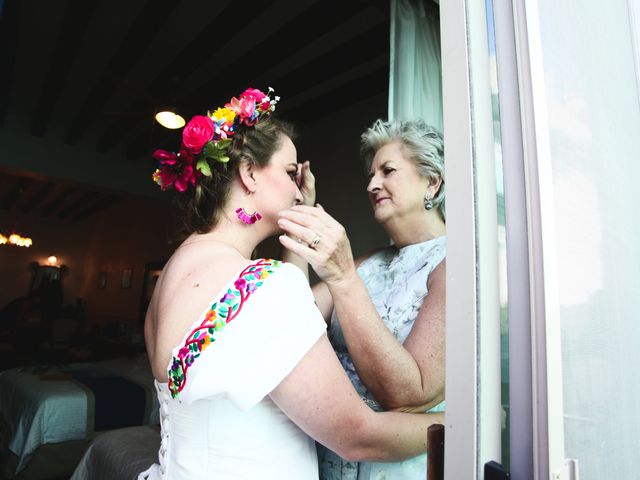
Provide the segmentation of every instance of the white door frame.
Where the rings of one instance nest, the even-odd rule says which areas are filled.
[[[552,179],[542,49],[536,0],[493,0],[500,108],[505,204],[510,357],[510,435],[511,471],[513,478],[557,479],[569,478],[569,470],[564,460],[564,444],[560,329],[556,298],[557,284]],[[473,300],[477,302],[475,337],[477,345],[482,347],[490,320],[483,316],[482,306],[492,300],[491,282],[479,282],[474,289],[465,283],[465,289],[456,296],[458,277],[475,273],[477,281],[491,264],[477,260],[489,246],[488,235],[482,236],[482,231],[494,225],[479,213],[489,202],[490,191],[482,189],[482,146],[487,140],[478,124],[491,122],[483,112],[480,96],[484,95],[482,65],[488,61],[482,48],[488,42],[482,28],[484,2],[468,1],[465,6],[451,1],[441,6],[445,132],[448,168],[453,154],[464,158],[463,171],[451,169],[448,174],[447,206],[457,210],[448,215],[448,239],[447,358],[447,425],[455,434],[447,430],[447,445],[456,445],[449,449],[445,464],[447,478],[482,478],[481,468],[491,448],[486,446],[493,439],[482,435],[482,431],[493,427],[494,419],[482,405],[488,401],[483,391],[488,387],[481,372],[492,369],[485,361],[486,349],[477,351],[476,377],[472,376],[471,357],[456,350],[457,337],[461,331],[462,308],[471,309]],[[465,391],[466,399],[453,399],[460,383],[473,381],[476,391]],[[475,232],[476,256],[460,254],[471,248],[458,235],[468,235]],[[475,204],[469,204],[468,193],[457,191],[465,187],[461,179],[475,186]],[[465,467],[458,467],[456,463],[475,464],[475,476]],[[477,215],[474,232],[470,211]],[[461,458],[457,442],[464,444]],[[466,231],[458,227],[458,222],[466,224]]]
[[[446,380],[445,479],[450,480],[482,478],[483,464],[490,460],[501,461],[500,350],[500,316],[499,311],[497,197],[494,154],[494,144],[485,5],[477,0],[472,2],[450,1],[440,3],[442,72],[443,78],[443,104],[447,225],[447,299]]]

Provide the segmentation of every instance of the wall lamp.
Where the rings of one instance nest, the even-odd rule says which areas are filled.
[[[170,108],[165,108],[159,111],[155,114],[155,119],[159,124],[168,129],[177,129],[182,128],[185,124],[185,119],[180,115],[176,112],[174,108],[168,107]]]
[[[11,233],[8,237],[1,233],[0,234],[0,245],[8,244],[17,246],[22,247],[28,247],[32,246],[33,242],[31,238],[27,237],[23,237],[16,233]]]

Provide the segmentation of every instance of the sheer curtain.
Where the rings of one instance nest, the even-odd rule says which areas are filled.
[[[442,91],[438,5],[431,0],[391,0],[391,28],[389,103],[388,110],[389,119],[400,119],[422,118],[441,131],[443,127],[442,114]]]

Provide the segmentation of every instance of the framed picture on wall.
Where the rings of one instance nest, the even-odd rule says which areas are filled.
[[[131,288],[132,270],[132,268],[126,268],[122,270],[121,283],[121,288]]]
[[[107,272],[105,271],[100,271],[102,272],[98,272],[98,278],[97,287],[100,289],[105,289],[107,285]]]
[[[160,261],[146,262],[144,271],[142,293],[140,305],[140,325],[143,325],[146,312],[158,279],[167,260],[162,260]]]

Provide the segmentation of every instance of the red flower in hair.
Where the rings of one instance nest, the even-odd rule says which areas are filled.
[[[200,155],[205,144],[212,140],[215,132],[214,124],[211,118],[207,116],[194,116],[184,128],[183,131],[183,145],[189,152],[195,155]]]
[[[180,152],[178,154],[179,159],[181,160],[183,164],[188,165],[194,164],[193,163],[194,157],[189,151],[184,148],[181,148]]]
[[[180,192],[184,192],[188,189],[190,185],[196,185],[196,178],[194,168],[190,165],[185,165],[180,174],[175,179],[174,184],[174,188]]]
[[[225,168],[229,158],[227,152],[236,129],[241,126],[251,127],[263,118],[269,116],[280,99],[273,95],[273,89],[269,88],[267,94],[255,88],[248,88],[237,97],[233,97],[224,107],[208,112],[206,116],[194,116],[183,129],[181,149],[178,153],[157,149],[152,155],[160,164],[151,177],[164,190],[172,187],[179,192],[184,192],[196,185],[203,176],[212,176],[212,162],[223,164],[218,168]]]
[[[166,190],[172,186],[176,178],[176,174],[168,166],[164,166],[161,170],[157,170],[153,177],[155,181],[159,184],[162,190]]]
[[[154,152],[152,156],[162,164],[165,165],[174,165],[179,157],[175,153],[159,149]]]

